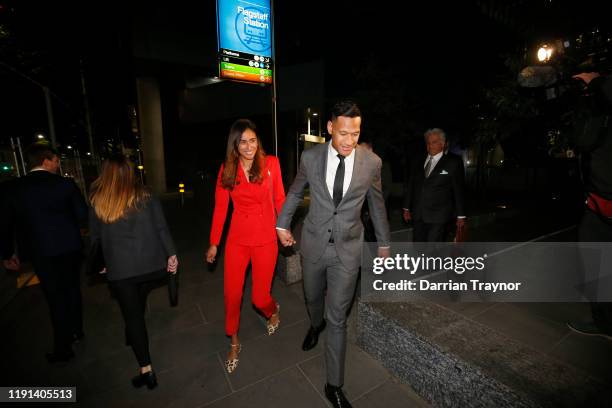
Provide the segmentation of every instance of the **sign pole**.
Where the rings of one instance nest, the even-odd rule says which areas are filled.
[[[273,70],[272,77],[272,96],[273,118],[274,154],[278,157],[278,129],[277,106],[277,83],[276,79],[277,75],[277,68],[275,50],[275,39],[274,8],[274,0],[271,0],[271,5],[270,9],[272,26],[271,34]]]

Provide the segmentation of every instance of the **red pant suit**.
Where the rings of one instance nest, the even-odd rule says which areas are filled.
[[[278,252],[276,227],[276,214],[280,213],[285,197],[279,162],[275,156],[268,155],[265,159],[262,183],[250,183],[246,177],[242,167],[238,164],[237,183],[232,191],[223,188],[221,183],[222,165],[217,180],[215,195],[215,206],[210,237],[210,244],[218,246],[220,241],[226,217],[230,196],[233,202],[233,213],[226,244],[224,262],[224,282],[225,328],[227,336],[235,335],[238,331],[241,304],[246,270],[250,260],[252,267],[252,303],[268,318],[275,312],[276,304],[270,293]]]

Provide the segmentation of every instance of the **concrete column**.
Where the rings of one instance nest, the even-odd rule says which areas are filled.
[[[158,81],[155,78],[147,77],[136,79],[138,103],[138,115],[141,141],[144,159],[144,167],[147,186],[156,194],[166,193],[166,183],[165,164],[160,93]]]

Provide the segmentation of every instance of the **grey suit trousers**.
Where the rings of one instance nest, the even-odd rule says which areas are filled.
[[[316,262],[312,263],[307,259],[303,259],[303,277],[305,298],[312,326],[317,327],[322,324],[324,316],[327,322],[325,355],[328,384],[335,386],[342,386],[344,381],[344,366],[346,350],[347,320],[347,314],[353,299],[359,274],[359,268],[347,269],[341,262],[337,254],[335,244],[328,244],[322,257]]]

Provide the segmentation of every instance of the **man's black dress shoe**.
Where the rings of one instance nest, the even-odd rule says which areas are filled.
[[[139,388],[146,385],[148,389],[153,389],[158,386],[157,379],[155,373],[151,370],[150,372],[142,373],[132,379],[132,383],[134,387]]]
[[[322,323],[318,328],[310,327],[306,335],[302,345],[302,350],[307,351],[313,349],[318,343],[319,334],[326,328],[326,323],[324,319]]]
[[[75,356],[74,352],[70,351],[68,352],[58,352],[48,353],[46,354],[46,358],[50,364],[61,362],[66,362],[73,358]]]
[[[326,384],[325,387],[325,396],[330,402],[334,408],[352,408],[351,404],[347,400],[341,388],[342,387],[337,387]]]

